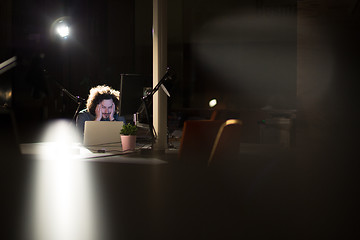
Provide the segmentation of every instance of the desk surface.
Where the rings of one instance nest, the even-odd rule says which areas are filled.
[[[292,219],[296,217],[291,207],[293,195],[291,182],[292,176],[292,159],[277,159],[275,155],[270,159],[266,151],[271,149],[263,150],[265,159],[260,159],[255,146],[243,146],[240,154],[246,158],[240,164],[229,169],[225,169],[205,171],[175,164],[168,160],[177,154],[167,152],[159,155],[133,154],[117,156],[89,157],[94,155],[80,148],[80,152],[71,148],[66,152],[56,150],[48,142],[35,144],[22,144],[21,148],[25,162],[13,159],[13,163],[1,177],[9,183],[3,192],[7,200],[5,215],[13,217],[8,222],[10,239],[48,240],[55,239],[79,240],[148,239],[232,239],[251,235],[258,239],[263,239],[271,235],[282,237],[290,237],[293,230]],[[40,153],[44,153],[44,147],[52,150],[48,156],[56,154],[56,159],[42,158],[49,161],[38,161]],[[78,161],[70,161],[65,157],[67,153],[76,154]]]
[[[135,164],[129,159],[125,162],[81,159],[76,161],[59,156],[51,161],[39,161],[37,154],[11,155],[1,155],[0,182],[3,221],[1,234],[2,239],[22,240],[63,240],[172,239],[311,239],[315,236],[324,236],[328,239],[340,239],[345,233],[352,233],[356,223],[346,218],[353,215],[357,202],[343,195],[324,195],[323,189],[336,187],[337,181],[323,182],[320,175],[315,175],[311,178],[311,170],[289,149],[283,149],[278,147],[249,145],[242,144],[240,151],[240,159],[236,164],[223,168],[198,169],[173,163],[163,158],[167,153],[158,157],[151,154],[140,158],[157,158],[168,164]],[[338,160],[339,154],[332,157],[326,154],[325,163],[318,166],[322,172],[326,170],[327,162]],[[307,162],[316,163],[319,156],[317,151]],[[343,187],[341,193],[354,192],[355,184],[353,189]],[[340,198],[345,200],[343,206],[336,203]],[[139,154],[122,156],[138,158]],[[21,145],[26,148],[30,145]]]
[[[166,164],[166,161],[162,160],[162,159],[155,155],[148,155],[140,154],[141,148],[134,151],[127,152],[123,152],[119,146],[112,145],[101,148],[107,151],[102,152],[92,151],[78,143],[74,143],[65,145],[59,145],[58,143],[48,142],[42,142],[40,143],[28,143],[20,145],[21,153],[25,155],[32,155],[36,156],[36,159],[42,160],[46,160],[60,157],[64,158],[87,161],[110,162],[124,163],[131,164],[147,164],[151,165]]]

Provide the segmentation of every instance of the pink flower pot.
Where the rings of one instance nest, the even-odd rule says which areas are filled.
[[[124,151],[131,150],[135,150],[136,144],[136,135],[121,135],[122,150]]]

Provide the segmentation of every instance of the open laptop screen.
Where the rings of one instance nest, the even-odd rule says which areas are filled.
[[[120,143],[120,131],[123,125],[123,121],[87,121],[85,122],[84,133],[84,146],[96,146],[109,144]]]

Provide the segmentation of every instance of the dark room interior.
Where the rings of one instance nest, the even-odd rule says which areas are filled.
[[[359,154],[356,147],[359,142],[360,18],[360,0],[337,1],[333,0],[123,0],[2,0],[0,11],[0,78],[1,181],[4,239],[34,240],[178,239],[341,239],[359,236]],[[72,158],[55,148],[50,154],[59,158],[53,164],[42,155],[29,153],[30,146],[39,147],[51,122],[62,120],[73,123],[78,110],[84,108],[90,89],[98,85],[107,85],[120,91],[122,113],[127,121],[132,121],[136,109],[141,109],[140,118],[147,124],[141,99],[144,89],[153,87],[154,61],[154,6],[159,2],[166,6],[166,63],[172,75],[165,85],[171,96],[166,99],[166,124],[167,148],[160,151],[144,151],[118,157],[94,157],[89,160]],[[185,144],[185,122],[207,120],[221,124],[230,119],[241,120],[241,130],[234,156],[227,152],[206,167],[189,163],[205,151],[206,140],[186,140],[194,147],[184,161],[178,153]],[[70,25],[70,37],[62,38],[55,34],[56,23],[63,21]],[[203,138],[211,135],[208,127]],[[206,161],[214,152],[209,149]],[[218,104],[209,105],[215,98]]]

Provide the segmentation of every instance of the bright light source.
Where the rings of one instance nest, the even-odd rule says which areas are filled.
[[[64,23],[61,23],[57,26],[56,31],[60,37],[65,38],[65,39],[69,36],[70,32],[70,30],[69,26]]]
[[[72,23],[71,25],[72,21],[71,18],[68,16],[64,16],[55,20],[52,24],[50,30],[50,34],[53,39],[61,38],[62,39],[66,39],[70,37],[70,34],[72,34],[72,28],[71,30]]]
[[[215,99],[213,99],[209,101],[209,107],[211,107],[211,108],[216,106],[217,104],[217,100]]]
[[[30,196],[29,197],[28,213],[25,217],[28,224],[25,228],[28,235],[26,239],[37,240],[43,240],[52,239],[57,240],[70,239],[68,240],[85,239],[94,240],[99,239],[102,232],[102,224],[98,222],[101,210],[98,201],[96,187],[96,182],[90,172],[87,164],[79,159],[79,153],[74,153],[78,139],[77,131],[72,122],[63,120],[59,120],[49,124],[43,137],[44,144],[48,143],[34,167]]]
[[[47,127],[42,137],[42,141],[45,142],[78,142],[79,140],[79,135],[74,124],[69,120],[56,120],[48,123]]]
[[[41,159],[47,160],[58,161],[56,160],[63,161],[67,161],[79,159],[80,155],[80,143],[79,139],[80,139],[77,129],[73,126],[72,126],[71,122],[63,121],[57,121],[59,122],[54,122],[48,126],[42,139],[42,142],[46,143],[46,147],[42,148],[40,155]]]

